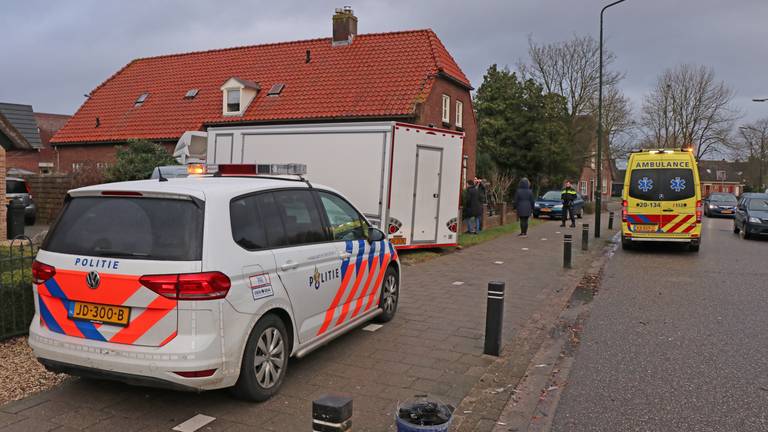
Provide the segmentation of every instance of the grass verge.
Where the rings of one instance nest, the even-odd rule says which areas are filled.
[[[453,253],[457,249],[461,249],[471,247],[497,238],[502,236],[519,232],[519,222],[515,222],[486,229],[475,235],[463,234],[459,235],[459,248],[436,248],[398,251],[401,262],[405,265],[412,265],[427,261],[449,253]],[[529,228],[542,223],[540,220],[531,218],[529,221]]]

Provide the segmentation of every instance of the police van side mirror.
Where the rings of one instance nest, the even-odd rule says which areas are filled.
[[[369,230],[368,236],[368,240],[371,242],[375,242],[384,240],[386,237],[384,233],[380,230],[379,229],[374,227],[370,227]]]

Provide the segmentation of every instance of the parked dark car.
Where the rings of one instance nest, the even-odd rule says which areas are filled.
[[[734,218],[734,233],[741,233],[742,238],[748,239],[754,236],[768,236],[768,194],[750,194],[740,199],[737,205],[736,212]]]
[[[704,199],[703,208],[704,206],[704,214],[709,217],[720,216],[733,217],[735,213],[738,200],[734,194],[728,193],[721,193],[711,193],[708,197]]]
[[[28,225],[33,225],[36,218],[36,205],[33,199],[28,183],[23,178],[6,177],[6,197],[10,203],[10,201],[16,199],[20,200],[25,205],[25,223]]]
[[[536,200],[534,205],[533,214],[534,218],[537,218],[546,216],[555,219],[562,219],[562,207],[561,190],[552,190],[547,192]],[[585,201],[581,195],[577,192],[577,197],[573,204],[573,210],[578,218],[582,218]]]

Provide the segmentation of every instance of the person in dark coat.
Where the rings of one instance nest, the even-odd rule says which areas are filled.
[[[535,201],[533,193],[530,187],[530,183],[527,178],[523,178],[519,183],[518,188],[515,194],[514,201],[515,208],[520,222],[520,227],[521,231],[519,236],[527,236],[528,226],[528,220],[532,213]]]
[[[463,218],[467,229],[466,233],[471,234],[477,234],[476,218],[482,214],[482,206],[480,202],[480,192],[473,180],[469,180],[467,183],[467,189],[465,190],[463,204]]]

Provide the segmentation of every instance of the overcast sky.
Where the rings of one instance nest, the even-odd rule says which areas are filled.
[[[484,71],[491,63],[514,66],[517,60],[526,57],[528,35],[540,42],[553,42],[587,34],[598,37],[599,10],[608,1],[590,0],[502,0],[340,1],[250,0],[222,1],[184,0],[70,0],[66,1],[4,0],[0,20],[0,52],[3,60],[0,69],[0,101],[33,104],[35,111],[72,114],[84,100],[82,96],[134,58],[171,53],[330,36],[333,9],[349,3],[359,18],[359,33],[381,32],[432,27],[477,88],[481,83]],[[662,70],[684,62],[712,66],[718,78],[727,82],[736,92],[735,106],[744,112],[746,121],[768,116],[768,103],[752,103],[752,97],[768,97],[768,0],[629,0],[607,11],[605,31],[607,48],[615,52],[618,60],[613,66],[627,75],[620,87],[631,97],[637,112],[643,97]]]

